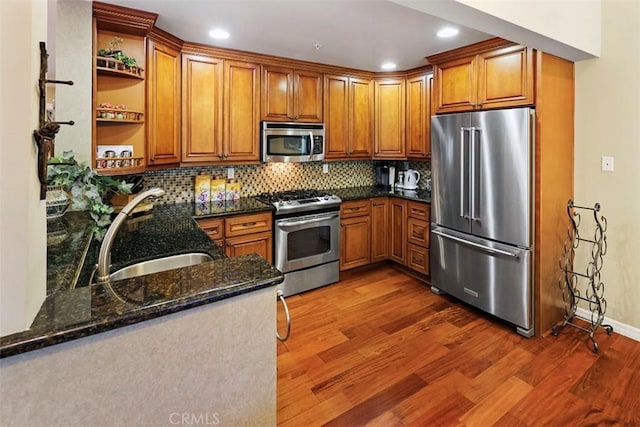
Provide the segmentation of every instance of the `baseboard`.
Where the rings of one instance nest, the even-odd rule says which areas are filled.
[[[610,318],[605,317],[603,323],[611,325],[613,328],[614,332],[624,336],[640,342],[640,329],[625,324]],[[587,319],[591,319],[591,312],[585,309],[578,307],[576,311],[576,315],[582,318]]]

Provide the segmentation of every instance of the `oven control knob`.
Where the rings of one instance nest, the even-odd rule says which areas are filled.
[[[329,195],[325,195],[324,198],[325,200],[329,200],[330,198],[330,196]]]

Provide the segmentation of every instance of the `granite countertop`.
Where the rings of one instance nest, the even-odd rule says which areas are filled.
[[[47,296],[36,318],[28,330],[0,338],[0,358],[9,356],[88,336],[275,285],[282,282],[284,275],[256,254],[228,259],[197,225],[193,217],[224,215],[270,210],[270,207],[253,199],[247,198],[229,203],[213,212],[201,213],[194,204],[156,205],[149,214],[129,219],[120,230],[112,247],[112,272],[129,264],[169,255],[190,252],[206,252],[215,260],[194,266],[114,282],[109,286],[90,284],[100,244],[91,240],[91,223],[85,212],[71,212],[64,216],[67,221],[58,226],[60,237],[48,246]]]
[[[356,200],[369,198],[389,196],[429,203],[431,202],[431,193],[426,190],[406,190],[394,189],[390,190],[374,186],[367,186],[365,187],[339,188],[327,190],[327,191],[338,196],[344,201]]]

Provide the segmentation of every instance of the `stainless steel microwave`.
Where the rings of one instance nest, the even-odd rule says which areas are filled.
[[[261,156],[263,162],[302,162],[323,161],[325,154],[325,128],[323,123],[305,123],[271,122],[263,121],[261,124]]]

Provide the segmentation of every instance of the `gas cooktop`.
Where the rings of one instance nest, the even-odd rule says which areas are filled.
[[[264,203],[271,204],[276,208],[276,215],[287,213],[305,212],[338,207],[342,201],[339,197],[321,190],[305,189],[270,193],[262,193],[255,197]]]

